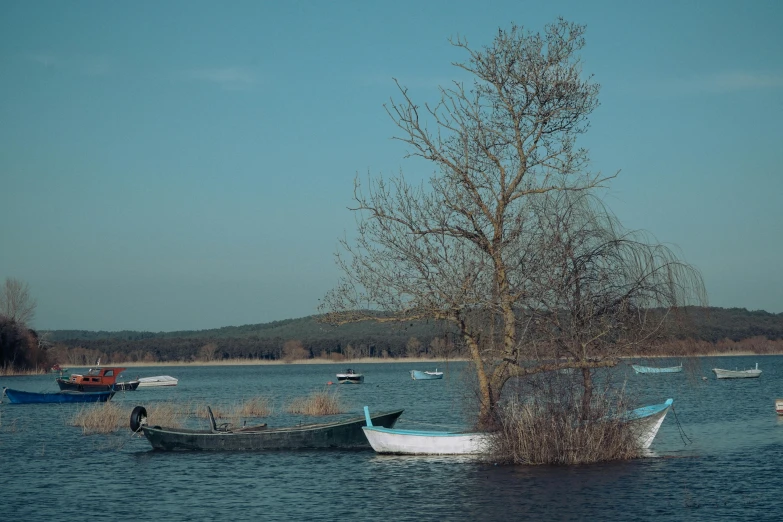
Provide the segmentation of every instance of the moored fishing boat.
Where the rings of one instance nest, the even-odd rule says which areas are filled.
[[[364,377],[362,374],[358,373],[351,369],[347,369],[344,373],[340,373],[336,374],[337,380],[338,378],[338,383],[361,383],[364,381]]]
[[[632,364],[632,368],[633,368],[636,374],[647,374],[670,373],[677,373],[682,372],[682,363],[678,366],[670,367],[654,367]]]
[[[748,378],[755,378],[759,377],[762,371],[758,369],[758,362],[754,368],[746,370],[728,370],[715,368],[712,370],[716,375],[716,379],[725,379]]]
[[[3,388],[3,394],[7,396],[11,404],[57,403],[77,403],[106,402],[116,393],[113,391],[89,392],[64,391],[49,393],[40,393],[11,389],[7,388]]]
[[[624,419],[630,423],[639,443],[639,446],[643,449],[649,448],[657,434],[669,410],[673,404],[673,399],[669,398],[664,403],[637,408],[628,412],[624,415]]]
[[[176,386],[178,383],[178,379],[171,376],[165,375],[160,376],[148,377],[142,377],[137,379],[139,383],[138,387],[151,387],[172,386]]]
[[[57,378],[56,381],[60,389],[66,391],[78,391],[82,392],[93,391],[131,391],[137,389],[139,385],[139,381],[117,382],[117,378],[125,368],[121,367],[99,367],[90,369],[86,374],[72,374],[68,379],[62,378]]]
[[[487,433],[396,429],[376,425],[369,412],[369,408],[365,405],[364,409],[366,425],[361,429],[372,447],[377,453],[388,454],[427,455],[473,455],[482,453],[485,449],[489,437]]]
[[[443,375],[443,372],[439,372],[436,367],[434,372],[427,371],[411,370],[410,373],[413,380],[429,380],[442,379]]]
[[[362,415],[332,422],[281,427],[270,427],[265,424],[246,427],[233,427],[228,424],[217,424],[209,408],[210,430],[196,430],[181,428],[172,428],[148,425],[146,409],[138,405],[131,414],[130,425],[132,431],[137,432],[141,430],[154,449],[171,451],[176,450],[217,450],[224,451],[257,450],[343,449],[368,448],[369,444],[362,431],[365,419]],[[372,419],[375,424],[391,428],[396,422],[403,410],[375,414]]]
[[[398,429],[375,426],[370,416],[368,407],[364,406],[366,426],[362,428],[366,437],[375,451],[379,453],[414,455],[477,455],[486,451],[492,435],[488,433],[472,432],[414,430]],[[660,404],[645,406],[627,412],[620,417],[630,425],[641,449],[649,448],[673,403],[671,398]]]

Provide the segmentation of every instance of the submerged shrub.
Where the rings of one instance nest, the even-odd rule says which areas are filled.
[[[556,376],[549,379],[544,385],[527,388],[527,395],[519,395],[505,402],[498,412],[498,430],[491,438],[488,449],[488,457],[495,462],[514,464],[531,464],[570,465],[636,458],[642,455],[638,434],[638,427],[623,420],[622,414],[627,411],[629,401],[623,392],[607,387],[600,393],[596,392],[588,404],[584,406],[581,387],[573,385],[578,381],[567,376]]]

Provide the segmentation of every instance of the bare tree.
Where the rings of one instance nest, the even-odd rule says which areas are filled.
[[[304,348],[303,343],[299,340],[289,340],[284,343],[282,354],[282,357],[285,362],[288,363],[298,360],[308,359],[310,354],[308,350]]]
[[[4,285],[0,289],[0,315],[3,315],[16,322],[25,325],[31,323],[34,317],[37,304],[35,300],[30,295],[28,284],[14,278],[6,277]]]
[[[478,426],[490,427],[505,383],[511,378],[555,368],[550,361],[530,367],[522,363],[544,345],[541,329],[532,337],[531,322],[567,313],[569,302],[549,295],[563,296],[563,289],[548,289],[547,268],[563,255],[546,224],[547,212],[560,212],[557,194],[589,192],[610,178],[587,172],[588,154],[576,146],[576,138],[588,128],[588,117],[597,106],[599,86],[590,77],[583,79],[579,52],[584,44],[584,27],[561,19],[535,34],[514,25],[508,31],[500,30],[491,45],[477,52],[459,37],[451,43],[468,53],[468,62],[453,64],[475,76],[470,89],[459,82],[441,90],[438,104],[415,105],[406,88],[397,83],[402,98],[389,104],[386,110],[401,132],[396,138],[410,147],[408,155],[423,158],[437,166],[427,185],[414,186],[402,176],[370,179],[365,189],[357,178],[354,194],[358,233],[354,242],[343,240],[336,260],[344,274],[335,288],[325,296],[322,308],[326,322],[339,323],[368,319],[386,321],[437,319],[457,325],[475,367],[480,401]],[[567,363],[588,373],[594,368],[617,364],[613,358],[572,357]],[[525,311],[532,306],[537,317]]]

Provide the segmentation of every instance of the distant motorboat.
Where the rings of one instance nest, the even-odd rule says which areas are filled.
[[[356,384],[364,382],[364,377],[362,374],[354,372],[355,371],[351,369],[347,369],[346,372],[336,374],[337,380],[338,378],[338,383],[352,383]]]
[[[716,379],[724,379],[747,378],[755,378],[759,377],[762,371],[758,369],[758,363],[756,363],[755,369],[741,370],[728,370],[715,368],[712,370],[716,375]]]
[[[162,375],[163,376],[144,377],[136,379],[140,382],[139,383],[138,387],[151,387],[172,386],[176,386],[178,383],[178,379],[171,376],[166,375]]]
[[[776,413],[779,415],[783,415],[783,399],[776,399],[775,403],[776,409]]]
[[[654,367],[632,364],[632,368],[633,368],[636,374],[643,374],[666,373],[677,373],[682,372],[682,363],[678,366],[670,367]]]
[[[434,372],[427,371],[411,370],[410,373],[413,380],[429,380],[442,379],[443,375],[443,372],[439,372],[436,367]]]

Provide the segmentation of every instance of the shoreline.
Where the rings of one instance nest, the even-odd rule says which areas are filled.
[[[385,364],[400,363],[423,364],[447,364],[455,362],[470,362],[469,358],[440,359],[422,358],[374,358],[367,357],[340,361],[335,361],[323,359],[307,359],[291,361],[254,359],[231,359],[215,361],[184,361],[107,363],[101,366],[121,366],[129,368],[152,367],[197,366],[263,366],[286,365],[338,365],[347,366],[367,364]],[[620,357],[624,361],[635,359],[645,360],[678,358],[682,359],[714,357],[769,356],[776,356],[783,355],[783,352],[760,354],[748,351],[741,352],[719,352],[706,354],[688,355],[662,355],[648,356],[638,355]],[[81,368],[90,366],[82,366],[68,365],[63,368]]]

